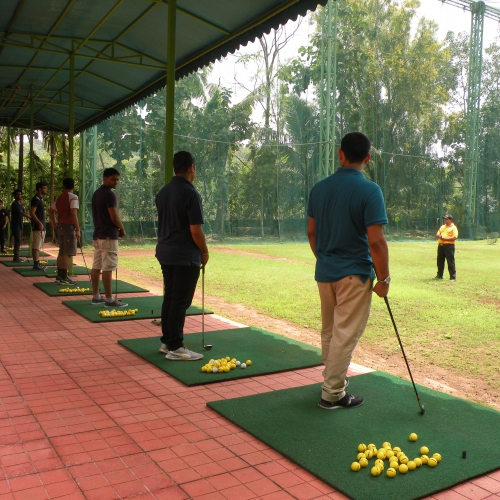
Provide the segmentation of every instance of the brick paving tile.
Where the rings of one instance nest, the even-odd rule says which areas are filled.
[[[116,341],[126,338],[159,336],[159,330],[146,319],[93,325],[62,304],[60,298],[47,296],[31,284],[43,278],[25,278],[0,265],[0,279],[4,293],[0,311],[2,321],[0,363],[0,500],[38,499],[77,500],[151,499],[270,500],[346,500],[345,496],[205,406],[207,402],[318,383],[322,381],[321,366],[204,386],[187,387],[122,347]],[[500,474],[500,469],[432,496],[427,500],[500,500]],[[215,315],[205,317],[205,331],[236,328],[240,326]],[[200,317],[186,317],[186,334],[201,331]],[[352,364],[347,375],[354,376],[367,370]],[[35,314],[38,319],[36,326],[32,320]],[[67,300],[83,300],[79,296]]]

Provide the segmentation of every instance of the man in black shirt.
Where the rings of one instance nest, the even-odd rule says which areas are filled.
[[[11,205],[10,216],[11,214],[11,232],[14,238],[14,251],[13,262],[22,262],[23,260],[19,256],[21,242],[23,229],[23,217],[30,219],[30,215],[25,210],[22,204],[22,191],[18,189],[13,192],[14,200]]]
[[[164,282],[164,297],[161,322],[162,332],[160,352],[165,353],[167,360],[199,360],[204,355],[188,350],[184,345],[183,331],[186,312],[191,304],[200,272],[200,266],[207,265],[209,254],[202,226],[204,222],[201,197],[192,184],[196,176],[195,160],[189,152],[181,151],[174,154],[173,163],[175,175],[169,184],[165,185],[158,194],[155,201],[158,213],[158,241],[156,249],[156,257],[161,265]]]
[[[120,177],[119,171],[113,168],[106,168],[103,173],[103,184],[94,193],[92,199],[92,215],[94,227],[93,239],[94,255],[91,277],[93,292],[92,305],[103,305],[107,307],[125,307],[129,304],[112,297],[112,272],[116,271],[118,260],[118,239],[126,235],[125,229],[118,213],[116,194],[111,190],[117,187]],[[102,269],[102,281],[105,292],[105,299],[99,294],[99,283]]]
[[[3,200],[0,200],[0,253],[6,253],[5,243],[7,239],[7,224],[9,219],[7,210],[3,208]]]
[[[31,200],[31,206],[30,210],[31,220],[31,227],[33,235],[32,244],[33,268],[35,270],[45,270],[47,267],[39,265],[39,253],[43,246],[46,232],[45,213],[43,201],[43,198],[47,191],[47,183],[43,182],[38,182],[36,185],[36,194]]]

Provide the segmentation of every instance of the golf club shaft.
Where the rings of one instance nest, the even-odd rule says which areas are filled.
[[[410,376],[411,380],[417,399],[421,411],[423,411],[423,407],[421,403],[420,398],[418,394],[417,389],[415,385],[410,367],[406,357],[403,345],[399,335],[397,327],[390,306],[387,296],[385,296],[384,299],[396,334],[403,356]]]
[[[82,244],[80,242],[80,247],[81,253],[84,263],[86,269],[86,273],[89,281],[91,284],[91,279],[88,268],[86,262],[86,260],[84,256]]]
[[[205,347],[204,336],[205,327],[204,322],[205,311],[204,310],[204,298],[205,294],[204,289],[205,267],[204,264],[202,267],[202,341],[203,347]]]

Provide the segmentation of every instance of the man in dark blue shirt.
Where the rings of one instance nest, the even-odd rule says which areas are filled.
[[[11,205],[10,216],[11,214],[11,232],[14,238],[14,251],[13,262],[22,262],[23,260],[19,257],[23,228],[23,217],[30,218],[30,215],[26,212],[22,203],[22,190],[16,189],[13,193],[14,200]]]
[[[184,345],[183,331],[186,312],[191,304],[199,277],[200,267],[207,265],[209,254],[202,226],[204,222],[201,197],[192,184],[196,176],[195,158],[188,152],[181,151],[174,154],[173,163],[175,175],[169,184],[165,185],[158,194],[155,201],[158,213],[158,241],[156,249],[156,257],[161,265],[164,282],[164,299],[162,309],[162,332],[160,352],[165,353],[167,360],[198,360],[204,356],[189,350]]]
[[[119,182],[120,175],[119,171],[113,168],[108,168],[103,171],[103,184],[94,193],[92,199],[92,215],[94,227],[93,239],[94,255],[91,277],[93,292],[92,305],[103,305],[107,307],[125,307],[129,304],[112,297],[112,273],[116,270],[118,261],[118,238],[127,235],[118,212],[116,196],[112,190],[116,188]],[[102,298],[99,292],[99,284],[102,269],[102,281],[106,297]]]
[[[39,262],[39,254],[43,247],[46,233],[46,225],[43,198],[47,191],[47,183],[41,181],[36,184],[36,193],[31,200],[31,206],[30,210],[32,234],[33,235],[32,244],[33,268],[35,270],[45,270],[46,266],[41,266]]]
[[[308,236],[311,248],[317,260],[315,274],[320,297],[322,322],[321,338],[324,381],[322,387],[322,396],[318,406],[324,409],[354,408],[363,404],[363,398],[346,393],[347,381],[346,376],[353,352],[367,324],[371,306],[372,291],[382,298],[387,295],[390,283],[387,245],[383,230],[387,220],[382,193],[378,185],[366,179],[361,171],[370,159],[371,142],[363,133],[356,132],[348,134],[343,138],[338,152],[340,167],[335,173],[317,183],[310,193],[308,209]],[[379,280],[376,285],[371,287],[374,276],[373,267]]]
[[[7,240],[7,226],[9,219],[9,215],[7,210],[3,208],[3,200],[0,200],[0,253],[6,253],[6,248],[5,243]]]

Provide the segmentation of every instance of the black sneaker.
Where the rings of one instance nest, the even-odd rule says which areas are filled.
[[[15,258],[14,257],[13,262],[23,262],[26,260],[19,258]]]
[[[334,409],[343,409],[354,408],[362,405],[364,400],[361,396],[354,396],[346,392],[345,396],[339,400],[334,402],[330,402],[323,399],[318,404],[319,407],[323,409],[333,410]]]
[[[443,278],[444,277],[438,275],[434,277],[433,280],[442,280]]]
[[[56,276],[56,282],[60,284],[64,284],[75,285],[77,284],[77,282],[68,277],[64,278],[62,278],[58,276],[57,278]]]
[[[91,303],[93,305],[104,305],[105,301],[106,300],[102,297],[101,297],[97,299],[93,297]]]
[[[34,270],[41,271],[45,271],[46,269],[46,267],[41,265],[35,265],[31,268]]]

